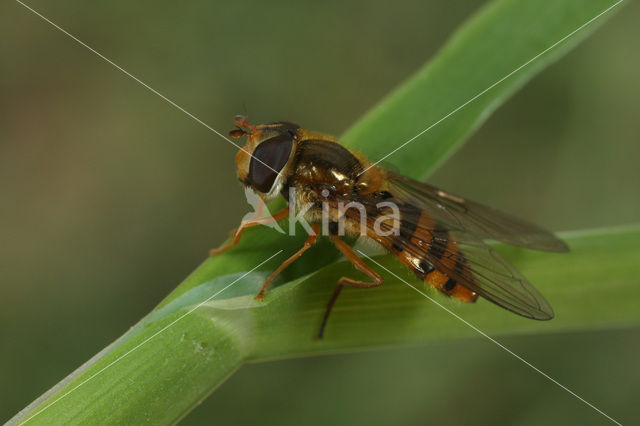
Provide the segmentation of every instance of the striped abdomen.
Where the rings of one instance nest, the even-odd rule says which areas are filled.
[[[418,276],[442,292],[464,302],[474,302],[478,295],[436,269],[428,259],[437,259],[448,268],[455,271],[459,274],[463,274],[467,272],[465,256],[459,251],[457,244],[451,239],[448,231],[438,224],[422,210],[410,204],[399,204],[401,219],[400,234],[396,236],[392,235],[383,238],[371,236],[377,240],[388,250],[396,256]]]

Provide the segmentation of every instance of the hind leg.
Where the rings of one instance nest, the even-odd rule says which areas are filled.
[[[341,277],[329,301],[323,317],[320,329],[316,338],[322,338],[325,327],[330,314],[333,307],[344,286],[348,286],[356,288],[367,288],[376,287],[382,284],[383,280],[378,274],[365,264],[359,256],[343,241],[336,235],[329,235],[335,245],[356,268],[372,279],[371,282],[354,280],[346,277]]]

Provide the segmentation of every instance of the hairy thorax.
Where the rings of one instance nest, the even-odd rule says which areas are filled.
[[[318,223],[322,221],[323,212],[330,222],[338,222],[344,214],[344,209],[349,207],[343,200],[352,200],[366,207],[373,198],[372,194],[379,190],[384,180],[381,169],[373,168],[367,170],[368,164],[364,159],[358,157],[337,143],[326,141],[304,141],[299,148],[293,166],[291,175],[283,189],[283,194],[294,207],[296,213],[305,210],[304,215],[305,220],[310,223]],[[345,230],[347,235],[356,235],[360,233],[360,222],[351,215],[350,219],[344,221]]]

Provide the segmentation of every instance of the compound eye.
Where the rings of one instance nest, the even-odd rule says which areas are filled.
[[[254,151],[251,159],[248,178],[254,188],[263,193],[269,193],[276,179],[278,174],[286,164],[290,156],[293,145],[293,138],[290,134],[285,134],[270,138],[260,143]]]

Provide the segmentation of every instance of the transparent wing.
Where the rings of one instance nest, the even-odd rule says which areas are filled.
[[[439,271],[480,296],[506,309],[522,316],[538,320],[548,320],[554,317],[553,310],[546,300],[529,282],[519,271],[494,249],[475,236],[463,230],[450,229],[447,234],[437,233],[432,233],[432,240],[428,246],[416,242],[412,240],[405,246],[405,250],[418,258],[423,259]],[[435,256],[430,248],[433,244],[437,244],[443,251],[442,256]],[[455,259],[461,254],[464,258],[464,262],[455,264]]]
[[[481,238],[490,239],[531,249],[558,252],[565,252],[569,250],[566,244],[551,233],[537,226],[495,209],[448,193],[428,184],[416,181],[393,172],[388,172],[390,192],[395,196],[408,201],[420,208],[439,221],[443,222],[447,228],[454,228]]]

